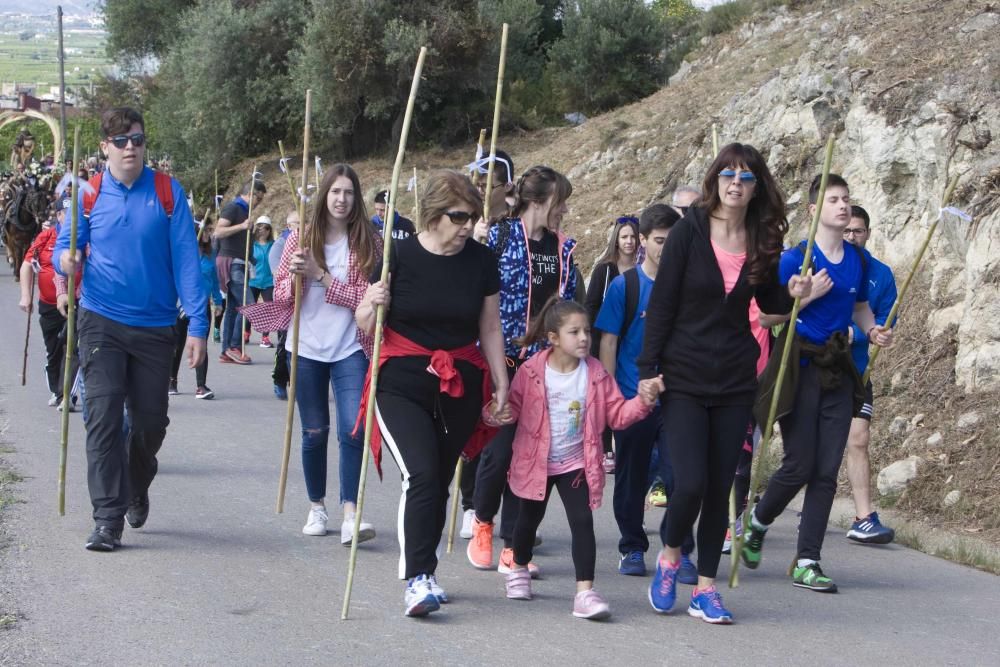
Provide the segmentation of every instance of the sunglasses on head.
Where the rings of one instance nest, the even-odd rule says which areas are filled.
[[[463,211],[447,211],[443,214],[449,218],[452,223],[459,225],[463,225],[470,221],[475,221],[478,217],[476,214]]]
[[[638,218],[631,216],[622,216],[616,219],[616,224],[618,225],[631,224],[639,224]]]
[[[756,182],[756,177],[752,172],[748,171],[728,169],[724,169],[717,174],[723,181],[731,181],[737,178],[742,184],[752,184]]]
[[[124,149],[130,140],[132,145],[137,148],[144,145],[145,137],[144,133],[136,133],[128,135],[115,135],[107,138],[117,149]]]

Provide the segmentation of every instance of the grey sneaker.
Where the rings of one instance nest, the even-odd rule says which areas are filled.
[[[121,546],[121,538],[122,530],[103,525],[97,525],[85,544],[86,550],[111,552],[117,547]]]

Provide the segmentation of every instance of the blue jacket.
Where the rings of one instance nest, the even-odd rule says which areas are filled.
[[[249,286],[259,289],[264,289],[273,287],[274,283],[269,261],[269,253],[275,242],[271,241],[260,243],[255,241],[251,250],[254,261],[254,277],[249,280]]]
[[[116,179],[109,170],[105,171],[99,195],[89,218],[81,217],[78,227],[78,248],[84,252],[81,307],[127,326],[146,327],[172,326],[178,315],[178,299],[190,318],[189,335],[204,338],[208,335],[207,294],[203,285],[193,220],[184,189],[172,178],[174,209],[169,220],[156,195],[153,171],[147,166],[129,189]],[[63,225],[54,250],[56,259],[69,247],[71,225]],[[61,274],[58,260],[53,264]]]
[[[525,335],[528,323],[529,301],[529,288],[532,283],[532,268],[525,227],[519,218],[502,221],[490,227],[486,244],[497,253],[500,225],[509,225],[510,233],[498,261],[501,285],[500,296],[500,308],[501,324],[505,345],[505,354],[511,358],[527,358],[544,347],[541,342],[523,349],[514,344],[514,340]],[[564,300],[573,300],[575,296],[577,273],[572,256],[576,244],[574,240],[559,234],[560,247],[559,294]]]
[[[897,290],[892,270],[888,266],[869,255],[868,278],[868,302],[874,314],[876,323],[881,326],[885,324],[892,307],[897,297]],[[864,375],[869,359],[869,344],[866,333],[856,324],[852,322],[851,326],[853,330],[852,357],[860,374]]]
[[[216,264],[217,252],[213,252],[210,256],[200,255],[199,260],[203,286],[213,303],[217,306],[221,306],[224,296],[221,291]]]

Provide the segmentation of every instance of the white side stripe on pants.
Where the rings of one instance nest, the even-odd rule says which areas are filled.
[[[406,580],[405,545],[404,522],[404,513],[410,475],[400,452],[390,432],[384,423],[376,401],[375,411],[376,419],[382,435],[383,443],[390,451],[402,474],[402,491],[399,503],[397,521],[397,533],[400,550],[398,569],[398,575],[400,579]]]

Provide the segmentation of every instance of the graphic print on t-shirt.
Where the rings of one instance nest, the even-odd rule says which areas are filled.
[[[550,427],[550,445],[548,459],[549,474],[560,474],[583,466],[583,428],[586,405],[587,381],[587,364],[581,361],[575,370],[565,373],[561,373],[546,365],[545,376],[545,386],[549,411]]]
[[[531,257],[531,293],[530,314],[533,315],[541,310],[547,300],[559,290],[559,271],[560,265],[559,242],[558,237],[550,232],[545,231],[541,240],[529,240],[529,249]]]

